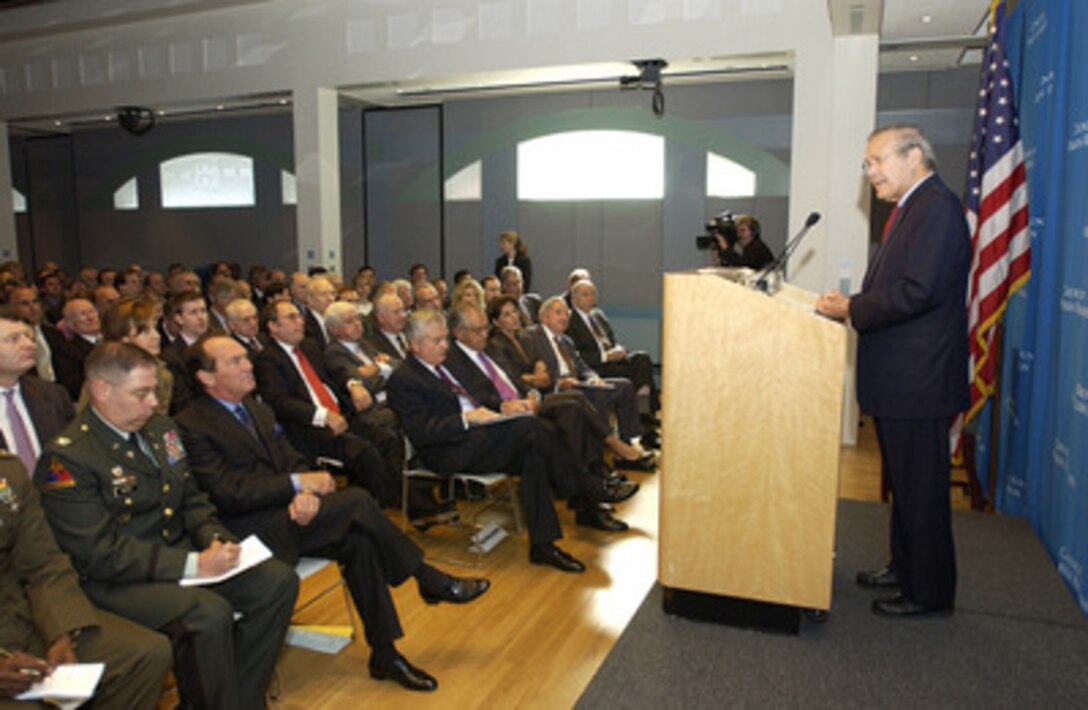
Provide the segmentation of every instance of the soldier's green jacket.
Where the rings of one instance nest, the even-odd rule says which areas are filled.
[[[22,650],[41,657],[46,647],[64,633],[97,625],[96,612],[79,587],[77,577],[68,559],[58,548],[42,513],[37,494],[17,458],[4,452],[0,456],[0,647],[12,650]]]
[[[176,581],[182,577],[188,552],[203,550],[217,535],[224,540],[236,539],[216,517],[216,510],[190,473],[181,439],[168,416],[154,415],[139,433],[155,462],[143,451],[138,443],[121,437],[88,406],[43,450],[35,474],[43,505],[60,547],[70,555],[73,565],[83,578],[112,585],[152,581]]]

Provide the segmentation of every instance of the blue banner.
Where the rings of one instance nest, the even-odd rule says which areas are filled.
[[[1088,64],[1088,3],[1063,0],[1020,0],[1009,18],[1009,53],[1024,145],[1029,191],[1032,261],[1030,282],[1010,300],[1007,315],[1002,377],[998,464],[997,504],[1000,511],[1028,518],[1084,611],[1088,615],[1088,82],[1084,69]]]

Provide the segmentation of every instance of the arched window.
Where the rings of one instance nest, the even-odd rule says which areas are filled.
[[[113,201],[115,210],[139,210],[138,180],[135,176],[124,183],[114,192]]]
[[[482,197],[482,161],[478,160],[463,168],[445,181],[444,194],[446,201],[480,201]]]
[[[713,153],[707,153],[707,162],[706,184],[708,197],[730,198],[737,197],[753,197],[756,193],[756,173],[723,156]]]
[[[163,208],[195,208],[253,206],[255,202],[253,159],[247,156],[230,153],[209,152],[183,155],[160,163],[161,200]]]
[[[593,130],[564,132],[541,137],[519,143],[517,151],[517,190],[519,200],[593,200],[660,199],[664,193],[664,137],[630,131]]]

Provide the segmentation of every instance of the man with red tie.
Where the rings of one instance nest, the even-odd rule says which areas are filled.
[[[272,302],[265,307],[265,318],[269,334],[269,343],[253,360],[260,395],[273,409],[290,443],[314,465],[319,457],[327,457],[344,462],[349,480],[367,490],[383,505],[394,506],[400,502],[400,471],[388,471],[377,448],[372,443],[348,431],[350,414],[369,405],[371,397],[360,380],[349,380],[343,388],[337,388],[325,367],[322,355],[313,342],[305,339],[303,319],[297,307],[291,302]]]
[[[863,165],[878,198],[895,204],[882,244],[869,265],[860,293],[848,296],[832,291],[820,296],[816,310],[831,317],[848,320],[860,335],[857,352],[857,390],[860,409],[874,417],[884,470],[892,489],[891,560],[884,569],[858,573],[857,582],[862,587],[898,590],[898,595],[873,601],[872,612],[883,616],[908,617],[951,612],[955,600],[956,568],[949,504],[949,431],[952,419],[968,405],[967,327],[965,301],[971,250],[962,204],[937,175],[933,148],[917,126],[903,124],[881,127],[870,135]]]

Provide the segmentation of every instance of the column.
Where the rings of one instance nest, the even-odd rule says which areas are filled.
[[[296,179],[297,183],[297,232],[299,269],[304,272],[314,266],[321,266],[341,274],[341,230],[338,131],[338,94],[335,89],[324,87],[305,87],[294,89],[293,116]]]

